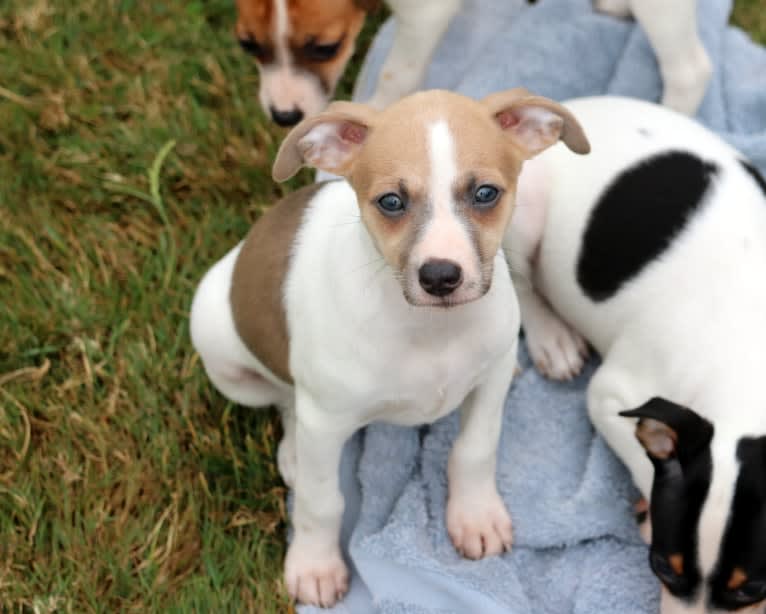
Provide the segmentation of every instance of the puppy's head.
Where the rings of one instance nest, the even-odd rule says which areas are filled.
[[[713,425],[691,410],[661,398],[653,398],[641,407],[620,415],[638,418],[636,435],[654,466],[655,473],[650,502],[652,541],[650,548],[650,566],[663,585],[661,604],[661,614],[724,612],[763,612],[766,604],[766,437],[727,437],[726,433],[716,434]]]
[[[260,101],[264,109],[276,123],[286,126],[296,125],[302,118],[312,116],[325,108],[346,65],[353,52],[355,41],[361,29],[369,0],[262,0],[237,0],[237,13],[236,34],[243,49],[254,57],[260,72]]]
[[[587,153],[589,145],[578,123],[565,108],[550,100],[517,89],[493,95],[479,102],[444,90],[423,92],[407,97],[379,113],[363,105],[344,102],[333,103],[328,110],[296,127],[282,144],[274,166],[274,179],[285,180],[305,164],[346,177],[356,192],[363,222],[377,247],[400,281],[405,298],[413,305],[450,306],[478,299],[490,289],[494,260],[513,209],[517,178],[523,161],[562,139],[574,152]]]

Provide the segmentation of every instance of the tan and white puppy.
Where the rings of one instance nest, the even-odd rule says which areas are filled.
[[[366,12],[379,3],[375,0],[237,0],[238,17],[236,32],[242,48],[253,56],[260,71],[260,101],[264,110],[280,125],[291,126],[317,113],[326,107],[354,49],[355,41],[362,27]],[[656,53],[664,85],[663,104],[687,114],[693,114],[701,103],[711,76],[711,63],[697,33],[696,0],[594,0],[596,9],[621,17],[634,16],[644,29]],[[385,0],[396,20],[396,31],[391,50],[381,70],[376,90],[368,104],[376,108],[382,108],[417,89],[421,83],[432,54],[461,5],[461,0]]]
[[[338,464],[343,444],[357,429],[376,420],[408,425],[431,423],[460,405],[463,423],[449,460],[446,524],[455,547],[470,559],[500,553],[511,545],[511,520],[495,485],[495,462],[503,404],[515,366],[519,320],[518,305],[500,244],[514,207],[516,181],[524,161],[561,139],[574,151],[587,153],[589,144],[573,116],[556,103],[518,88],[477,101],[440,90],[413,94],[381,112],[359,104],[340,102],[296,127],[283,142],[274,165],[274,178],[284,181],[305,164],[346,178],[301,189],[274,206],[255,224],[246,239],[210,269],[198,287],[191,311],[191,335],[212,383],[229,399],[248,406],[278,405],[282,410],[285,434],[278,451],[279,468],[286,482],[294,487],[293,537],[284,566],[289,594],[304,602],[330,606],[347,590],[348,574],[338,544],[343,502],[338,483]]]

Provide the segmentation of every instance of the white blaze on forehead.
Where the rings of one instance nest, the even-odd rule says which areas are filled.
[[[430,168],[429,195],[435,209],[441,208],[449,212],[454,212],[454,207],[452,201],[452,187],[457,177],[457,164],[454,140],[448,125],[443,119],[430,125],[428,132],[428,145]]]
[[[463,270],[464,282],[480,277],[479,260],[465,224],[458,216],[455,206],[453,192],[459,173],[455,141],[447,121],[439,120],[428,125],[426,131],[428,158],[428,193],[425,198],[429,204],[429,216],[420,240],[413,249],[414,265],[419,266],[429,259],[449,259],[459,264]]]
[[[711,445],[712,467],[711,484],[701,512],[698,530],[699,563],[703,577],[708,577],[714,569],[720,555],[725,530],[731,511],[739,469],[739,463],[735,455],[736,445],[716,440],[715,435]]]
[[[278,64],[286,66],[290,65],[290,59],[288,43],[290,28],[287,6],[287,0],[274,0],[273,4],[272,31],[275,49],[276,60]]]

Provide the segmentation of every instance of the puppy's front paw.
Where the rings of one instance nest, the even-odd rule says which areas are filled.
[[[578,375],[582,369],[588,354],[587,344],[582,336],[553,314],[540,314],[537,320],[525,328],[527,345],[532,359],[538,370],[547,377],[558,380],[569,380]]]
[[[447,530],[457,551],[467,558],[479,559],[485,556],[498,555],[512,547],[512,524],[510,516],[500,496],[495,491],[489,496],[476,498],[465,496],[450,496],[447,507]]]
[[[299,602],[322,607],[332,607],[348,592],[349,578],[348,571],[340,552],[337,548],[333,548],[328,552],[318,552],[314,549],[302,547],[296,538],[289,547],[285,562],[285,578],[288,594]]]

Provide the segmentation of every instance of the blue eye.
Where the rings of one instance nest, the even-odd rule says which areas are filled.
[[[478,187],[473,196],[475,204],[482,206],[486,206],[495,203],[500,193],[496,187],[484,184]]]
[[[389,216],[396,216],[401,214],[405,211],[405,206],[404,202],[400,196],[394,193],[387,193],[379,198],[377,201],[377,205],[383,214]]]

